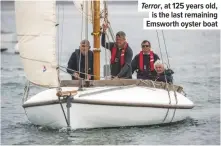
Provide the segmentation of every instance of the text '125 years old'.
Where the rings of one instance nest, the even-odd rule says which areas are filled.
[[[143,19],[143,28],[146,29],[220,29],[220,23],[219,14],[220,6],[221,2],[217,0],[205,1],[197,1],[187,0],[183,1],[175,0],[139,0],[138,3],[138,11],[147,13],[147,17]]]

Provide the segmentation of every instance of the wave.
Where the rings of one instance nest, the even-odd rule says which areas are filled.
[[[13,82],[5,82],[7,83],[2,83],[1,86],[16,86],[17,87],[22,86],[23,88],[24,84],[25,83]]]
[[[1,70],[4,71],[22,71],[25,70],[21,67],[11,68],[7,68],[1,67]]]

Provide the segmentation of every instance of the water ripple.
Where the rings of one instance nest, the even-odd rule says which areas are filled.
[[[7,68],[1,67],[1,70],[4,71],[8,72],[15,71],[23,71],[24,69],[20,67],[11,68]]]

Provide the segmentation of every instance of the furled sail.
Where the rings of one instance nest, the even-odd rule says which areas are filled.
[[[56,57],[56,14],[56,0],[51,0],[49,1],[15,1],[16,26],[19,45],[20,56],[22,61],[26,77],[29,81],[33,83],[41,86],[52,87],[59,87],[59,82],[58,65]]]

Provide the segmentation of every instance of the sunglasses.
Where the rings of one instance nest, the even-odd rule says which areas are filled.
[[[142,45],[142,48],[147,47],[151,47],[148,45]]]

